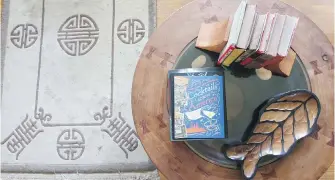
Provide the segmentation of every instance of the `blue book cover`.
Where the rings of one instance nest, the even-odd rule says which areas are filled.
[[[207,139],[226,138],[225,116],[224,87],[224,79],[223,75],[204,73],[177,73],[172,76],[173,88],[171,94],[172,95],[173,109],[172,117],[173,123],[173,139]]]

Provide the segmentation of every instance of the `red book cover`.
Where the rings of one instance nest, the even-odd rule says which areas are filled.
[[[279,63],[280,61],[284,59],[284,58],[287,54],[289,50],[289,48],[293,40],[294,34],[295,34],[296,26],[295,26],[293,30],[293,33],[291,35],[288,48],[286,52],[286,54],[277,54],[277,56],[268,61],[267,61],[263,63],[262,62],[262,67],[264,67],[268,65]]]
[[[257,51],[255,52],[250,56],[244,60],[240,63],[241,65],[248,66],[250,64],[254,64],[254,65],[258,64],[262,64],[256,61],[255,60],[263,54],[264,54],[264,52],[258,51]],[[256,66],[251,65],[250,67],[246,67],[249,68],[255,68]],[[252,62],[254,63],[251,63]],[[257,66],[258,68],[258,65]]]
[[[220,56],[218,60],[217,65],[221,65],[224,60],[231,54],[236,47],[234,46],[236,45],[230,45],[228,49]]]
[[[240,62],[241,63],[239,64],[244,66],[252,62],[252,58],[249,57]]]
[[[258,50],[256,52],[244,60],[240,62],[240,64],[245,66],[249,64],[254,61],[263,54],[266,52]],[[270,34],[269,33],[268,37],[265,37],[264,30],[265,30],[265,26],[264,29],[263,29],[259,43],[265,43],[264,42],[264,38],[269,38]],[[271,24],[271,28],[272,28],[274,24],[274,20],[272,18]],[[254,64],[262,64],[258,62],[253,62],[255,63],[251,63]],[[266,19],[268,19],[269,15],[267,12],[267,16]],[[261,45],[262,44],[260,44],[259,45],[258,49]],[[255,66],[250,66],[252,67],[248,67],[251,68]],[[256,66],[259,67],[259,65]],[[264,27],[266,24],[265,22],[265,24]]]

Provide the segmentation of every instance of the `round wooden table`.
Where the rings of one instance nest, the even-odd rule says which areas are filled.
[[[166,105],[166,95],[167,73],[174,65],[178,56],[185,46],[196,37],[202,22],[210,20],[223,19],[233,14],[240,1],[218,0],[197,0],[188,4],[173,15],[153,33],[142,53],[135,72],[132,90],[132,107],[135,124],[139,137],[146,151],[157,168],[169,179],[241,179],[241,172],[215,165],[204,160],[191,151],[183,142],[171,142],[169,138],[169,120]],[[296,31],[292,47],[302,60],[310,79],[312,91],[320,98],[322,109],[318,124],[317,132],[312,136],[305,139],[298,144],[290,155],[276,162],[259,169],[254,179],[274,178],[279,179],[318,179],[327,169],[333,161],[334,143],[334,94],[334,70],[333,47],[321,30],[301,12],[284,3],[274,0],[261,1],[257,0],[250,0],[249,4],[257,4],[257,8],[262,14],[269,11],[301,17]]]

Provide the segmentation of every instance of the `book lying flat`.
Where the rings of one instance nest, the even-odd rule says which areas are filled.
[[[224,80],[223,68],[202,68],[199,69],[170,70],[168,74],[169,79],[170,99],[171,104],[170,108],[171,124],[170,132],[171,136],[171,141],[184,140],[211,139],[226,138],[226,122]]]
[[[242,1],[238,7],[237,10],[234,15],[228,40],[227,44],[221,52],[218,60],[217,65],[220,65],[229,66],[233,58],[238,56],[240,55],[236,55],[241,53],[241,49],[240,51],[238,50],[234,51],[236,47],[241,29],[247,4],[247,0],[242,0]],[[228,59],[226,58],[231,57]]]

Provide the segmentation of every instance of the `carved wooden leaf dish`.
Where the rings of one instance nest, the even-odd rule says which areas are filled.
[[[243,144],[231,147],[228,148],[225,153],[229,159],[243,161],[242,168],[242,172],[245,178],[249,179],[253,177],[257,169],[257,165],[260,159],[261,158],[267,155],[284,156],[290,151],[297,141],[312,133],[316,126],[321,109],[320,103],[316,95],[309,91],[305,90],[296,90],[281,94],[276,96],[269,100],[267,104],[262,109],[259,114],[259,118],[252,132],[247,141]]]

